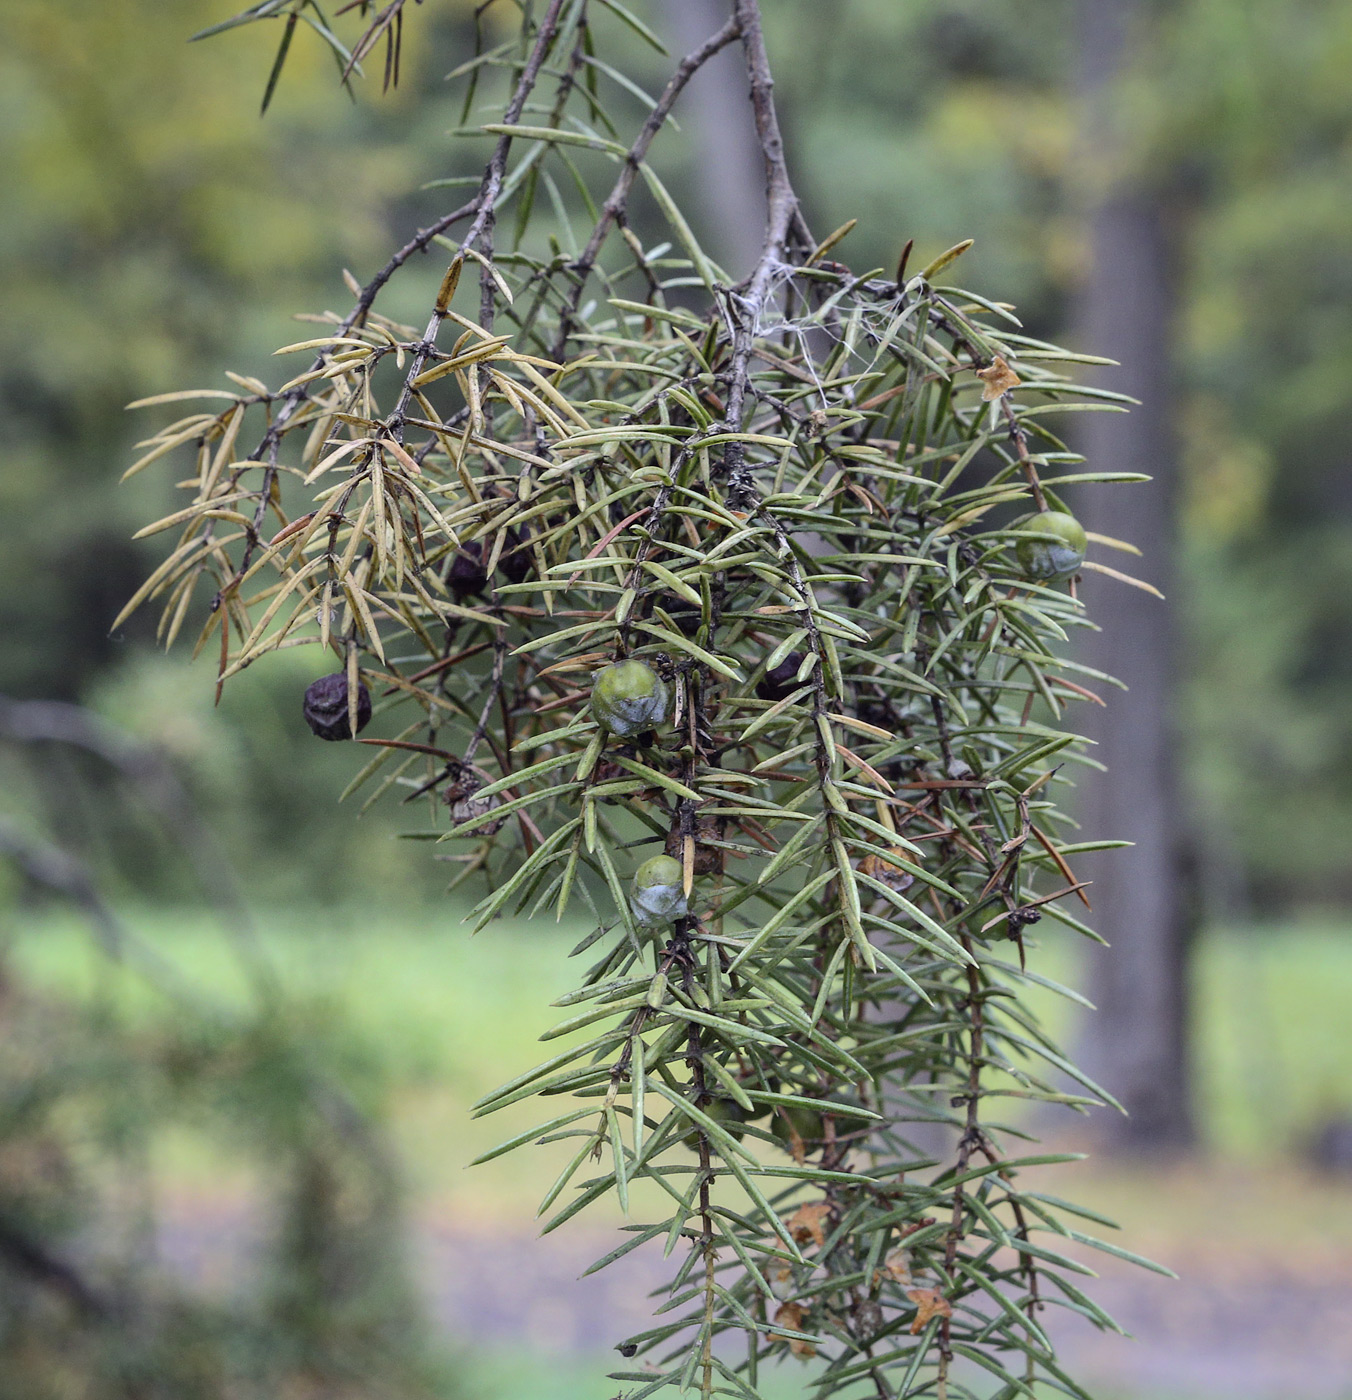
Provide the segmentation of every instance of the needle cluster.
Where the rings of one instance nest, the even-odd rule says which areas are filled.
[[[528,12],[517,41],[462,66],[465,81],[509,62],[512,84],[478,193],[413,240],[301,345],[310,366],[277,389],[245,380],[224,406],[166,427],[137,464],[191,451],[190,504],[149,529],[178,531],[177,543],[133,603],[160,597],[169,642],[209,594],[197,646],[214,648],[220,685],[276,648],[314,644],[335,653],[353,711],[338,737],[357,733],[360,685],[375,697],[375,752],[353,784],[433,799],[431,836],[485,892],[473,915],[591,913],[555,1055],[500,1087],[476,1111],[538,1099],[545,1119],[484,1159],[537,1141],[569,1143],[568,1159],[541,1206],[547,1232],[612,1194],[633,1222],[603,1265],[646,1245],[677,1260],[653,1327],[621,1344],[631,1400],[671,1387],[755,1398],[766,1366],[788,1355],[813,1360],[819,1395],[965,1395],[994,1375],[1000,1396],[1084,1392],[1060,1370],[1049,1328],[1056,1308],[1114,1325],[1079,1288],[1084,1245],[1122,1253],[1082,1232],[1078,1210],[1027,1185],[1026,1169],[1063,1159],[1028,1147],[1023,1104],[1109,1101],[1059,1051],[1026,1003],[1032,983],[1079,999],[1038,972],[1034,924],[1089,938],[1073,862],[1085,850],[1060,804],[1073,781],[1096,766],[1067,717],[1112,682],[1067,655],[1073,632],[1090,624],[1073,588],[1088,542],[1048,530],[1076,483],[1098,479],[1056,434],[1065,413],[1120,403],[1071,379],[1080,357],[1025,334],[1010,308],[945,281],[964,244],[917,272],[853,271],[807,228],[785,164],[756,0],[733,0],[726,26],[680,63],[629,142],[605,113],[598,49],[607,21],[643,25],[613,0],[556,0]],[[765,252],[738,284],[705,255],[647,156],[689,77],[728,44],[740,44],[768,182]],[[409,259],[442,244],[450,261],[424,329],[402,326],[376,310],[380,291]],[[640,183],[667,221],[663,241],[646,245],[629,216]],[[1057,569],[1030,569],[1030,542],[1059,549]]]

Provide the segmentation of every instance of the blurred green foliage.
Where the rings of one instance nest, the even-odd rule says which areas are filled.
[[[393,847],[387,828],[369,839],[333,801],[350,774],[336,755],[300,738],[299,697],[314,670],[283,663],[212,713],[210,692],[155,655],[139,619],[111,638],[109,624],[145,572],[147,557],[130,539],[139,519],[174,497],[168,483],[147,478],[118,489],[117,478],[147,422],[124,411],[126,402],[197,377],[217,383],[223,366],[247,373],[269,354],[292,314],[346,298],[340,270],[383,261],[394,235],[436,205],[418,186],[448,172],[442,133],[459,118],[422,69],[453,49],[465,6],[446,7],[409,47],[406,87],[377,102],[350,103],[336,87],[334,65],[318,44],[295,44],[284,83],[264,122],[257,110],[278,26],[259,26],[196,46],[185,40],[227,11],[213,0],[182,3],[4,0],[5,44],[0,50],[0,187],[10,191],[0,226],[0,589],[0,694],[92,700],[135,732],[166,742],[221,828],[229,853],[262,892],[346,889],[436,880],[427,860]],[[104,833],[110,877],[174,889],[176,863],[134,817]],[[10,809],[31,806],[31,786],[73,794],[69,773],[54,772],[49,754],[17,793],[15,761],[4,754]]]
[[[403,1250],[398,1174],[368,1113],[380,1103],[380,1079],[353,1071],[352,1049],[339,1025],[276,999],[246,976],[233,1002],[224,1002],[171,955],[161,963],[174,977],[146,976],[134,966],[140,935],[124,927],[115,947],[92,945],[84,928],[69,947],[79,974],[60,983],[19,975],[14,921],[0,927],[0,1296],[0,1398],[12,1400],[260,1400],[281,1395],[426,1399],[459,1393],[427,1341]],[[176,1158],[164,1146],[184,1134],[213,1165],[215,1280],[186,1277],[181,1262],[184,1221],[166,1222],[162,1205],[183,1189]],[[250,1186],[256,1247],[240,1249],[239,1224],[219,1204],[242,1179]],[[205,941],[221,949],[218,928]]]
[[[2,0],[7,39],[0,56],[0,280],[0,693],[92,698],[141,733],[167,736],[227,830],[229,848],[264,890],[296,895],[302,851],[332,897],[376,880],[434,886],[440,875],[422,848],[394,844],[403,813],[375,812],[359,827],[329,800],[347,779],[346,765],[305,738],[291,702],[310,674],[274,658],[215,714],[198,705],[202,683],[149,656],[141,621],[110,639],[106,627],[146,567],[128,536],[169,490],[149,477],[118,490],[115,480],[145,422],[121,410],[128,399],[259,367],[291,314],[346,302],[340,268],[367,275],[394,244],[459,193],[421,186],[477,172],[481,149],[446,136],[462,119],[439,79],[469,50],[466,5],[412,8],[399,90],[379,95],[379,50],[350,102],[322,43],[302,29],[266,121],[256,113],[281,26],[267,22],[191,46],[187,35],[231,12],[217,0],[188,0],[167,10],[146,0]],[[1346,899],[1352,797],[1352,491],[1344,446],[1352,437],[1352,168],[1352,12],[1335,0],[1183,0],[1156,7],[1154,31],[1119,99],[1135,165],[1175,206],[1186,267],[1176,334],[1184,466],[1184,609],[1189,636],[1184,747],[1218,890],[1249,889],[1261,903]],[[849,257],[887,267],[911,235],[925,255],[976,232],[968,279],[1010,290],[1035,334],[1062,333],[1086,253],[1079,214],[1101,171],[1084,165],[1074,95],[1076,6],[1065,0],[1030,6],[1007,0],[773,0],[766,11],[785,122],[816,228],[859,216]],[[690,147],[661,147],[679,198],[694,176]],[[167,878],[148,856],[145,877]]]
[[[1349,898],[1345,852],[1352,837],[1352,496],[1347,448],[1352,432],[1352,102],[1352,11],[1335,0],[1278,0],[1265,4],[1179,0],[1154,6],[1134,72],[1117,98],[1134,175],[1154,183],[1173,210],[1181,244],[1183,297],[1173,334],[1181,403],[1183,573],[1178,598],[1188,638],[1182,730],[1216,912]],[[1087,251],[1079,216],[1095,183],[1123,173],[1087,165],[1078,140],[1084,121],[1074,102],[1076,6],[1063,0],[1032,6],[1002,0],[919,0],[902,6],[858,0],[827,7],[794,0],[774,8],[786,113],[803,159],[816,223],[826,228],[855,213],[871,259],[887,266],[906,235],[931,250],[977,233],[967,275],[979,285],[1008,287],[1037,334],[1061,335]]]
[[[0,621],[7,641],[0,662],[0,691],[72,698],[127,649],[107,628],[142,568],[127,540],[154,484],[112,490],[133,438],[144,426],[122,412],[130,399],[178,384],[186,373],[217,379],[223,365],[245,372],[276,343],[278,322],[341,291],[340,269],[384,258],[393,225],[417,215],[422,153],[417,137],[450,124],[450,112],[433,101],[413,112],[409,90],[378,103],[351,104],[335,88],[333,65],[317,48],[296,44],[286,83],[265,123],[258,118],[258,98],[270,62],[272,35],[248,31],[189,47],[187,36],[223,13],[213,0],[187,0],[168,9],[149,0],[4,0],[6,42],[0,55],[0,184],[9,192],[0,226],[0,292],[6,311],[0,335],[0,400],[3,404],[3,471],[0,475]]]

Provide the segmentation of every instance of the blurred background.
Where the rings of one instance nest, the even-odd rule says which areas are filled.
[[[518,1124],[467,1116],[476,1097],[529,1064],[578,930],[507,925],[470,942],[441,864],[398,805],[337,802],[358,764],[305,730],[298,697],[324,663],[317,652],[283,651],[234,681],[216,708],[209,669],[156,651],[148,616],[109,633],[114,616],[160,557],[134,530],[172,508],[172,470],[117,481],[153,422],[126,402],[243,373],[277,378],[273,347],[298,338],[292,314],[344,308],[343,267],[363,279],[483,167],[482,145],[456,138],[461,93],[442,78],[473,52],[470,3],[410,6],[399,89],[367,80],[349,102],[323,45],[297,41],[266,119],[257,110],[280,27],[262,23],[192,46],[187,36],[232,12],[224,0],[0,0],[0,865],[0,1400],[124,1397],[608,1396],[606,1346],[644,1314],[639,1274],[573,1281],[605,1244],[605,1221],[535,1242],[533,1206],[552,1175],[547,1151],[463,1169]],[[1136,541],[1166,604],[1099,578],[1091,604],[1104,627],[1084,658],[1132,685],[1092,726],[1115,779],[1083,797],[1086,831],[1137,843],[1093,876],[1097,920],[1114,947],[1091,958],[1049,934],[1039,958],[1089,988],[1100,1014],[1062,1034],[1133,1110],[1128,1122],[1042,1123],[1044,1135],[1097,1153],[1052,1186],[1122,1221],[1128,1244],[1182,1272],[1180,1283],[1108,1271],[1100,1289],[1137,1341],[1067,1335],[1071,1358],[1110,1400],[1352,1397],[1352,123],[1352,7],[1329,0],[763,0],[782,120],[808,218],[818,235],[858,217],[840,257],[891,271],[908,237],[922,262],[969,236],[960,281],[1016,307],[1031,332],[1121,360],[1103,381],[1145,401],[1134,416],[1089,418],[1076,440],[1101,469],[1151,472],[1151,487],[1071,501],[1091,529]],[[735,57],[694,84],[656,161],[734,276],[755,256],[762,204]],[[682,50],[723,22],[726,0],[635,0],[634,11]],[[606,12],[597,19],[626,73],[659,85],[667,63]],[[430,260],[389,291],[391,314],[420,317],[442,270]]]

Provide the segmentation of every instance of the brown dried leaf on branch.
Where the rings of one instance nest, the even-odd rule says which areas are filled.
[[[1010,390],[1019,386],[1023,382],[1002,356],[997,354],[989,367],[975,370],[976,374],[983,382],[982,400],[988,402],[996,400]]]
[[[905,1249],[899,1248],[894,1250],[888,1255],[880,1269],[875,1270],[874,1279],[875,1288],[885,1277],[899,1284],[909,1282],[911,1277],[909,1255]]]
[[[785,1302],[779,1307],[774,1316],[775,1325],[794,1331],[802,1331],[805,1314],[803,1308],[797,1302]],[[816,1355],[816,1347],[806,1340],[799,1338],[787,1338],[790,1351],[795,1356],[806,1359]]]
[[[927,1326],[931,1319],[937,1316],[946,1319],[952,1317],[952,1306],[938,1290],[927,1288],[916,1288],[907,1291],[907,1298],[917,1305],[917,1314],[910,1328],[911,1334],[918,1334]]]
[[[825,1224],[829,1217],[832,1208],[827,1201],[803,1204],[785,1221],[795,1241],[801,1245],[812,1240],[819,1249],[825,1246]]]

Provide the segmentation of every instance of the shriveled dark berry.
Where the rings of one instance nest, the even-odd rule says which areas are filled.
[[[767,671],[762,679],[756,686],[756,694],[763,700],[778,702],[794,692],[800,686],[796,676],[805,659],[803,653],[794,651],[775,667]]]
[[[706,876],[720,873],[724,867],[724,850],[719,846],[710,843],[721,841],[720,825],[716,818],[700,817],[696,822],[693,873],[697,876]],[[684,841],[679,819],[669,831],[664,847],[665,854],[680,862],[683,858]]]
[[[659,598],[658,604],[684,636],[693,638],[698,632],[703,622],[703,608],[683,598]]]
[[[857,719],[880,728],[891,730],[894,726],[894,717],[889,706],[886,702],[864,699],[859,701],[856,710]]]
[[[506,531],[502,550],[498,562],[498,571],[512,584],[522,584],[533,574],[534,560],[530,545],[530,532],[525,526],[520,530],[510,528]]]
[[[324,740],[337,741],[355,738],[350,725],[348,680],[345,672],[338,672],[315,680],[306,690],[303,705],[304,718],[314,734]],[[368,687],[359,680],[357,702],[357,731],[362,730],[370,720],[372,713],[372,703]]]
[[[473,836],[491,836],[501,828],[506,818],[496,817],[486,821],[482,820],[501,805],[502,799],[494,794],[479,798],[478,792],[484,783],[470,768],[462,767],[459,777],[442,793],[443,800],[449,808],[452,821],[457,825],[476,820],[481,822],[473,832]]]
[[[482,542],[472,541],[464,545],[452,559],[446,574],[446,581],[456,601],[461,602],[470,597],[481,596],[489,581],[484,567]]]

